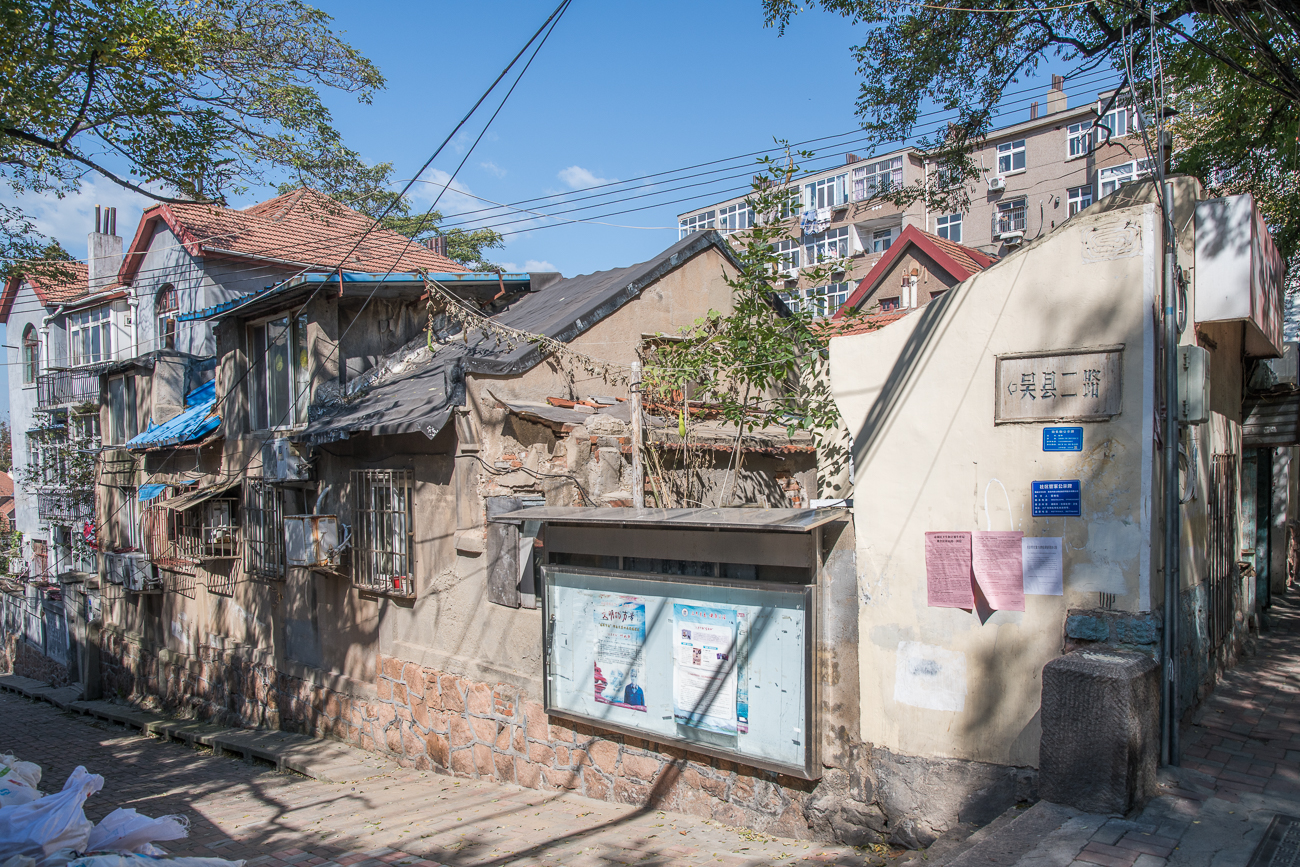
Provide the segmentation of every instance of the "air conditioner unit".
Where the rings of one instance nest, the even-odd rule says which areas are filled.
[[[309,476],[309,464],[302,456],[300,447],[286,439],[280,438],[263,444],[263,465],[262,476],[264,480],[281,482],[307,480]]]
[[[313,568],[331,568],[340,565],[341,552],[346,543],[346,527],[343,528],[344,538],[340,543],[340,523],[336,515],[299,515],[284,517],[286,561],[289,566]]]
[[[1023,241],[1024,235],[1024,231],[1012,231],[998,234],[996,238],[1009,246],[1017,246]]]
[[[146,555],[142,553],[130,553],[122,556],[124,562],[123,579],[123,588],[129,592],[142,593],[157,593],[162,591],[163,587],[161,579],[155,576],[153,568]]]
[[[1006,185],[1006,181],[1005,177],[997,176],[988,178],[987,183],[989,191],[1000,191],[1005,189]]]
[[[105,572],[107,581],[114,584],[123,585],[125,582],[125,574],[126,564],[123,555],[115,554],[105,554]]]

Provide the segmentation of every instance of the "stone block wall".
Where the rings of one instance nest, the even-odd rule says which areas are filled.
[[[12,674],[45,682],[57,687],[69,684],[69,674],[66,666],[47,657],[19,635],[8,634],[0,637],[0,673]]]

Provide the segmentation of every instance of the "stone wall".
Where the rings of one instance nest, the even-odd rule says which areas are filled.
[[[888,840],[906,846],[925,846],[958,821],[987,821],[1016,802],[1032,799],[1036,775],[1032,769],[900,756],[856,742],[843,744],[844,767],[827,767],[819,781],[806,781],[549,717],[541,704],[512,685],[484,682],[387,656],[379,657],[377,681],[361,696],[356,689],[334,688],[277,670],[271,657],[247,647],[201,647],[194,657],[142,646],[137,637],[109,627],[100,637],[104,696],[230,725],[259,726],[332,738],[388,756],[402,766],[553,791],[573,791],[596,799],[685,813],[781,836],[865,845]]]
[[[8,634],[0,637],[0,673],[12,674],[45,682],[57,687],[66,685],[69,681],[68,670],[66,666],[47,657],[19,635]]]

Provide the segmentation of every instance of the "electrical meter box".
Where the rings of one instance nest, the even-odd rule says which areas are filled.
[[[1209,420],[1209,351],[1203,347],[1192,345],[1184,345],[1178,347],[1178,411],[1179,421],[1183,424],[1202,424]]]

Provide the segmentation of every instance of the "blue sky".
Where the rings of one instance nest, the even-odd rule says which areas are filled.
[[[650,257],[676,240],[675,217],[678,212],[744,192],[752,159],[737,160],[706,184],[700,178],[621,188],[620,198],[651,193],[648,197],[569,215],[595,221],[553,226],[528,214],[453,216],[489,206],[469,196],[510,203],[769,149],[775,137],[797,141],[855,131],[854,102],[859,87],[850,50],[860,30],[841,18],[815,9],[798,15],[784,36],[764,26],[761,0],[661,0],[655,3],[611,3],[576,0],[439,206],[452,223],[493,224],[507,235],[507,248],[491,253],[496,263],[535,270],[555,268],[569,275],[630,264]],[[344,94],[325,94],[345,141],[371,162],[392,161],[401,180],[411,176],[552,9],[551,1],[479,0],[472,2],[333,2],[317,3],[334,18],[335,30],[379,66],[389,85],[367,106]],[[87,179],[79,196],[22,202],[42,230],[58,238],[74,256],[82,257],[95,203],[119,206],[119,231],[129,238],[146,201],[103,180]],[[423,177],[445,183],[495,104],[491,99]],[[842,161],[851,139],[819,147],[816,168]],[[411,195],[419,211],[430,204],[439,187],[419,182]],[[272,196],[268,189],[252,191],[237,207]],[[566,207],[546,200],[528,207],[544,210]],[[1027,116],[1027,107],[1019,105],[1007,122]],[[669,194],[666,186],[693,186]]]

